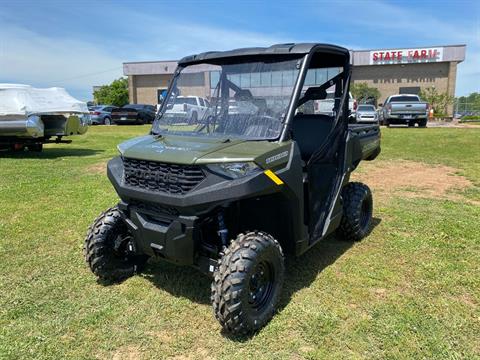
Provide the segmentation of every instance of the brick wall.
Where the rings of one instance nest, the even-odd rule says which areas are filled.
[[[365,82],[370,86],[378,88],[381,94],[379,102],[383,102],[388,96],[400,93],[400,87],[416,87],[425,88],[434,86],[441,93],[446,92],[453,96],[455,92],[456,72],[456,63],[441,62],[439,63],[418,64],[390,65],[354,66],[352,73],[352,82]],[[451,105],[448,110],[450,115],[452,111]]]

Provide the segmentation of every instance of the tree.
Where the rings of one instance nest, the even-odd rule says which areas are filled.
[[[449,95],[445,92],[446,93],[439,93],[435,87],[427,87],[429,88],[422,89],[419,94],[420,98],[425,101],[429,103],[433,110],[435,114],[439,115],[443,115],[447,113],[447,109],[448,105],[453,103],[454,97]]]
[[[106,85],[102,86],[98,90],[94,91],[94,95],[95,101],[99,104],[107,104],[116,106],[120,107],[126,104],[128,104],[129,100],[128,87],[128,82],[127,78],[120,78],[113,81],[110,85]]]
[[[353,97],[360,103],[364,103],[373,101],[375,103],[381,96],[380,92],[377,88],[373,87],[369,87],[367,83],[353,83],[350,87],[351,92]]]

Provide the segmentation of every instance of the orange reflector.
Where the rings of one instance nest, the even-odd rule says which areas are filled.
[[[283,185],[284,183],[274,172],[270,170],[266,170],[265,172],[264,170],[265,175],[266,175],[277,185]]]

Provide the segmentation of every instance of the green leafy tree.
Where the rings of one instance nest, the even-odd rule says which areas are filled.
[[[95,101],[99,104],[107,104],[117,106],[119,107],[128,104],[129,100],[128,87],[128,82],[127,78],[120,78],[113,81],[110,85],[106,85],[102,86],[98,90],[94,91],[94,97]]]
[[[433,109],[435,115],[444,115],[447,113],[447,109],[448,105],[453,103],[454,97],[449,95],[445,92],[446,93],[439,93],[435,87],[427,87],[429,88],[422,89],[419,94],[420,98],[425,101],[429,103],[429,104]]]
[[[372,101],[372,99],[375,104],[381,95],[379,90],[377,88],[368,86],[368,83],[355,83],[350,86],[350,90],[354,98],[360,103],[364,103],[368,101]]]

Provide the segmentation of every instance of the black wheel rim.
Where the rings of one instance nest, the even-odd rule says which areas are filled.
[[[133,239],[131,235],[129,234],[121,234],[116,237],[116,238],[113,245],[113,253],[115,257],[127,260],[132,256],[133,252]]]
[[[361,209],[360,224],[362,229],[365,230],[368,226],[370,221],[371,213],[371,203],[369,198],[367,196],[362,202]]]
[[[249,304],[252,309],[259,311],[263,310],[269,303],[273,292],[274,282],[274,273],[272,265],[266,261],[262,261],[257,264],[254,269],[251,276],[250,276],[248,288],[249,294]]]

